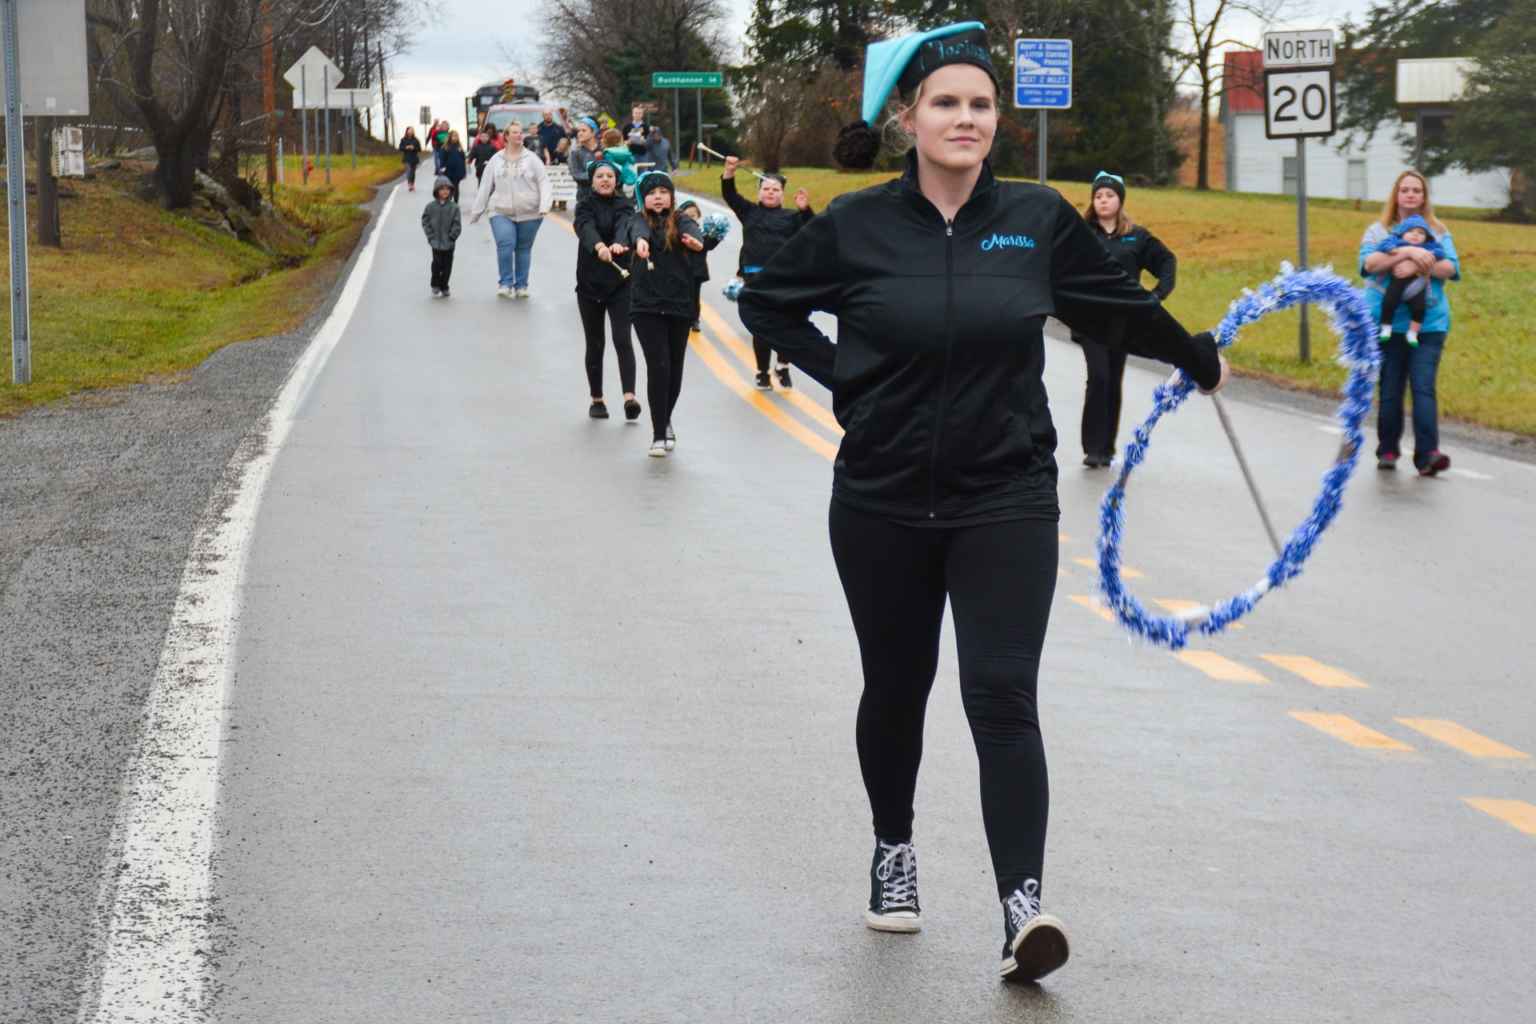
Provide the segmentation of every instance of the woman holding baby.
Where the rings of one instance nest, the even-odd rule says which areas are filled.
[[[1422,290],[1423,303],[1399,302],[1381,345],[1382,358],[1378,420],[1378,469],[1395,470],[1404,426],[1404,393],[1411,387],[1414,442],[1413,463],[1421,476],[1434,476],[1450,467],[1450,458],[1439,450],[1436,375],[1450,323],[1450,310],[1445,283],[1460,279],[1460,264],[1449,228],[1434,216],[1426,177],[1409,169],[1398,176],[1386,201],[1381,218],[1366,229],[1360,244],[1360,273],[1368,280],[1366,295],[1374,318],[1381,322],[1383,301],[1389,296]],[[1410,219],[1428,230],[1401,230]],[[1394,281],[1409,281],[1409,287],[1394,287]],[[1423,281],[1422,289],[1413,288],[1415,277]]]

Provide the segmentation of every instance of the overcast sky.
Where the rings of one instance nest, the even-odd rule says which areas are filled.
[[[442,14],[427,21],[415,32],[409,52],[395,59],[390,69],[390,88],[395,98],[396,121],[399,128],[415,123],[421,105],[430,106],[433,117],[447,116],[455,127],[462,128],[465,118],[464,98],[485,82],[503,79],[520,65],[530,72],[538,67],[542,0],[445,0]],[[1370,0],[1313,0],[1305,10],[1275,28],[1309,28],[1335,26],[1349,16],[1360,17]],[[1263,28],[1255,19],[1231,17],[1226,35],[1258,44]],[[751,0],[724,0],[732,14],[731,37],[742,38],[750,17]]]

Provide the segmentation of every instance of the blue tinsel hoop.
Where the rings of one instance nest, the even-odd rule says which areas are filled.
[[[1130,633],[1175,650],[1185,646],[1192,631],[1211,636],[1221,632],[1248,613],[1269,592],[1298,575],[1321,535],[1340,510],[1344,491],[1365,442],[1362,425],[1370,410],[1380,361],[1377,329],[1361,292],[1326,267],[1299,270],[1282,263],[1280,276],[1235,300],[1214,334],[1219,348],[1233,345],[1241,328],[1273,312],[1306,302],[1329,310],[1332,329],[1340,337],[1338,361],[1349,370],[1336,417],[1344,435],[1339,455],[1324,475],[1321,490],[1311,510],[1291,534],[1262,578],[1246,591],[1209,606],[1196,607],[1172,616],[1153,616],[1122,583],[1120,546],[1124,530],[1125,487],[1132,471],[1145,460],[1153,428],[1164,415],[1177,409],[1196,388],[1180,371],[1153,391],[1154,407],[1125,450],[1119,476],[1101,502],[1098,548],[1101,592],[1107,605]]]

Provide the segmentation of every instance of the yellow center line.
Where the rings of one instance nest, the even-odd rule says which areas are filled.
[[[1452,721],[1436,719],[1396,718],[1397,722],[1420,733],[1474,757],[1484,758],[1529,759],[1530,755],[1466,728]]]
[[[1245,666],[1212,651],[1196,651],[1184,650],[1173,654],[1178,660],[1199,670],[1211,678],[1219,681],[1252,684],[1266,684],[1270,682],[1264,676]]]
[[[1170,614],[1177,615],[1206,606],[1201,603],[1193,600],[1157,598],[1153,602]],[[1235,631],[1245,629],[1244,623],[1234,623],[1227,628]]]
[[[1306,680],[1316,686],[1328,688],[1369,688],[1367,684],[1343,670],[1324,664],[1306,656],[1262,654],[1263,659]]]
[[[1317,712],[1291,711],[1290,716],[1334,738],[1358,748],[1388,751],[1411,751],[1413,748],[1387,735],[1367,727],[1346,715]]]
[[[1464,798],[1464,802],[1477,809],[1498,819],[1528,835],[1536,836],[1536,805],[1524,801],[1512,799],[1478,798]]]
[[[755,355],[749,343],[738,335],[719,313],[706,304],[701,304],[701,317],[716,337],[738,360],[749,373],[756,373]],[[810,417],[838,438],[843,437],[843,431],[832,412],[797,389],[779,390],[774,392]]]
[[[1144,577],[1144,573],[1130,566],[1121,564],[1121,578],[1126,579],[1138,579]],[[1081,567],[1096,571],[1099,569],[1097,560],[1087,557],[1075,557],[1071,560]]]
[[[1093,612],[1106,621],[1113,623],[1117,621],[1112,611],[1105,607],[1096,597],[1089,595],[1070,595],[1070,600],[1079,605]]]
[[[1060,543],[1071,543],[1071,537],[1067,534],[1063,532],[1059,532],[1058,539]]]

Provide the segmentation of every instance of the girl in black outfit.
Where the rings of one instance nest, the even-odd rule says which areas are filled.
[[[983,818],[1005,922],[1000,974],[1007,980],[1036,980],[1065,963],[1069,952],[1064,927],[1039,907],[1049,789],[1036,705],[1037,674],[1058,569],[1055,436],[1043,383],[1043,323],[1051,314],[1090,334],[1125,320],[1125,345],[1179,366],[1204,388],[1218,388],[1226,371],[1209,334],[1192,336],[1111,260],[1080,215],[1055,191],[1034,184],[997,182],[986,160],[996,134],[998,88],[984,25],[973,22],[871,45],[866,64],[865,122],[874,122],[897,84],[907,102],[898,121],[917,143],[901,179],[840,197],[785,244],[740,295],[740,313],[750,330],[831,390],[844,435],[836,461],[829,522],[832,548],[860,647],[865,682],[857,719],[857,747],[876,832],[866,924],[880,931],[917,931],[921,922],[911,824],[925,705],[936,671],[946,598],[954,614],[962,698],[978,755]],[[846,128],[837,149],[844,162],[873,159],[875,137],[865,123]],[[814,309],[838,316],[838,343],[826,338],[809,320]]]
[[[696,252],[690,250],[687,255],[694,277],[692,331],[697,332],[701,331],[701,292],[703,286],[710,278],[707,260],[707,253],[714,250],[723,239],[703,236],[704,249]],[[693,200],[686,200],[679,207],[679,213],[701,224],[702,219],[699,207]]]
[[[468,162],[473,166],[477,181],[477,187],[483,176],[485,167],[498,151],[492,142],[488,129],[482,128],[477,134],[474,142],[467,153]]]
[[[1163,302],[1175,288],[1177,260],[1173,253],[1144,227],[1134,225],[1124,211],[1125,186],[1122,178],[1101,170],[1092,183],[1090,203],[1083,216],[1110,256],[1138,283],[1144,269],[1158,279],[1153,293]],[[1095,338],[1073,330],[1072,339],[1082,347],[1087,367],[1087,381],[1082,418],[1081,441],[1084,454],[1083,465],[1092,468],[1109,467],[1113,461],[1121,407],[1123,374],[1126,361],[1126,350],[1114,331]]]
[[[694,273],[687,256],[704,250],[699,223],[674,211],[675,194],[671,178],[665,173],[652,171],[642,176],[635,187],[641,210],[629,223],[635,254],[631,301],[632,319],[647,365],[647,386],[654,440],[647,454],[652,457],[666,457],[675,447],[676,436],[671,425],[671,415],[680,394],[690,324],[693,317]]]
[[[454,200],[458,202],[460,185],[467,175],[466,155],[456,131],[451,131],[440,153],[442,168],[441,174],[449,179],[452,189]]]
[[[406,169],[406,179],[409,191],[414,192],[415,188],[415,180],[422,148],[420,141],[415,135],[413,127],[407,126],[398,147],[402,155],[402,160]]]
[[[593,166],[594,189],[577,204],[573,226],[579,242],[576,276],[577,303],[586,339],[585,363],[591,398],[589,414],[594,419],[608,419],[603,390],[604,318],[608,318],[620,371],[626,421],[635,421],[643,410],[635,397],[636,363],[630,331],[629,234],[635,208],[618,190],[617,168],[603,160]]]
[[[794,196],[795,210],[784,207],[785,177],[771,173],[761,176],[757,203],[751,203],[741,196],[736,186],[735,177],[740,161],[736,156],[725,158],[721,184],[722,199],[742,223],[742,236],[738,273],[743,280],[749,282],[781,247],[814,216],[807,191],[801,188]],[[757,371],[755,385],[758,390],[772,390],[773,384],[769,374],[771,347],[767,341],[754,335],[752,339]],[[791,389],[792,383],[788,366],[782,354],[775,372],[780,388]]]

